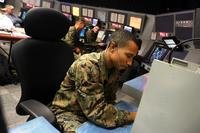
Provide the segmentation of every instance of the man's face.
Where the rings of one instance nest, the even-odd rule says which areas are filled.
[[[14,12],[14,8],[10,7],[8,7],[6,11],[8,14],[12,14]]]
[[[83,29],[85,27],[85,23],[84,22],[80,22],[78,28],[79,31]]]
[[[114,51],[111,56],[114,67],[119,70],[124,70],[130,66],[132,65],[132,63],[133,57],[137,55],[138,49],[138,48],[135,42],[130,40],[130,41],[127,42],[126,46],[122,47],[118,48],[120,47],[116,47]]]
[[[100,28],[97,26],[96,25],[93,29],[94,33],[97,33],[98,32]]]

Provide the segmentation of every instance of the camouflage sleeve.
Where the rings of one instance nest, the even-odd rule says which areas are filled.
[[[107,128],[110,128],[124,125],[133,122],[128,119],[129,112],[122,110],[118,110],[114,105],[110,104],[109,105],[105,99],[103,84],[100,82],[99,71],[99,67],[95,64],[90,61],[80,61],[78,65],[77,63],[75,75],[76,74],[75,84],[78,97],[78,101],[81,107],[83,112],[88,119],[93,122],[100,126]]]
[[[71,46],[74,46],[75,45],[76,37],[76,31],[71,28],[70,28],[67,34],[66,35],[64,40],[62,41],[64,41]]]

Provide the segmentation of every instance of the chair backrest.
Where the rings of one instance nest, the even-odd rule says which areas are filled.
[[[25,33],[31,37],[20,41],[13,45],[12,49],[11,54],[12,61],[15,67],[20,79],[21,87],[21,97],[19,102],[16,108],[17,113],[21,115],[25,114],[23,110],[20,108],[19,103],[26,100],[30,99],[34,99],[46,104],[46,105],[52,101],[55,93],[59,88],[62,81],[68,69],[74,60],[73,52],[71,48],[65,43],[61,39],[68,31],[70,25],[70,21],[61,13],[53,9],[45,8],[36,8],[29,10],[25,18],[24,23]]]

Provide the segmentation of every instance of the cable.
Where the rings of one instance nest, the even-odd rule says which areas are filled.
[[[168,59],[168,63],[170,63],[172,58],[172,54],[176,48],[177,48],[187,42],[198,40],[200,40],[200,38],[191,38],[193,39],[188,39],[183,41],[178,44],[170,51]]]

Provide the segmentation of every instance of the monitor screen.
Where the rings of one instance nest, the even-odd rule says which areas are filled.
[[[163,60],[166,55],[167,55],[168,51],[169,50],[163,47],[157,46],[155,46],[155,47],[150,55],[149,60],[150,65],[152,63],[154,59],[161,60]]]
[[[105,37],[105,31],[104,30],[100,30],[97,35],[96,43],[97,42],[102,42],[102,41]]]
[[[138,30],[141,30],[142,22],[142,17],[139,17],[134,16],[130,17],[130,20],[129,25],[134,28]]]
[[[4,3],[6,1],[4,0],[0,0],[0,3]]]
[[[168,47],[169,48],[173,48],[179,43],[181,42],[175,37],[177,36],[171,36],[169,37],[163,37],[162,39],[164,42]]]
[[[85,37],[86,29],[87,28],[83,28],[79,33],[79,37],[82,38],[84,38]]]
[[[173,48],[177,45],[176,44],[173,39],[164,39],[163,41],[166,43],[169,48]]]
[[[105,22],[106,20],[106,12],[102,11],[97,11],[97,19],[98,17],[101,21]]]
[[[21,9],[19,13],[19,18],[22,18],[20,19],[24,20],[26,15],[28,11],[28,9],[22,8]]]
[[[61,10],[62,12],[71,13],[71,6],[63,4],[61,4]]]
[[[124,30],[126,30],[130,32],[132,32],[133,28],[129,26],[124,26]]]
[[[24,20],[27,13],[27,11],[23,11],[21,17],[22,20]]]
[[[42,3],[42,7],[46,8],[50,8],[54,5],[51,4],[53,3],[49,1],[45,1],[43,0]]]
[[[121,24],[124,24],[125,22],[125,15],[123,14],[118,14],[117,22]]]
[[[97,25],[99,20],[97,18],[93,18],[92,21],[92,25],[95,26]]]
[[[72,7],[72,14],[75,16],[79,17],[80,15],[80,8],[78,7]]]

